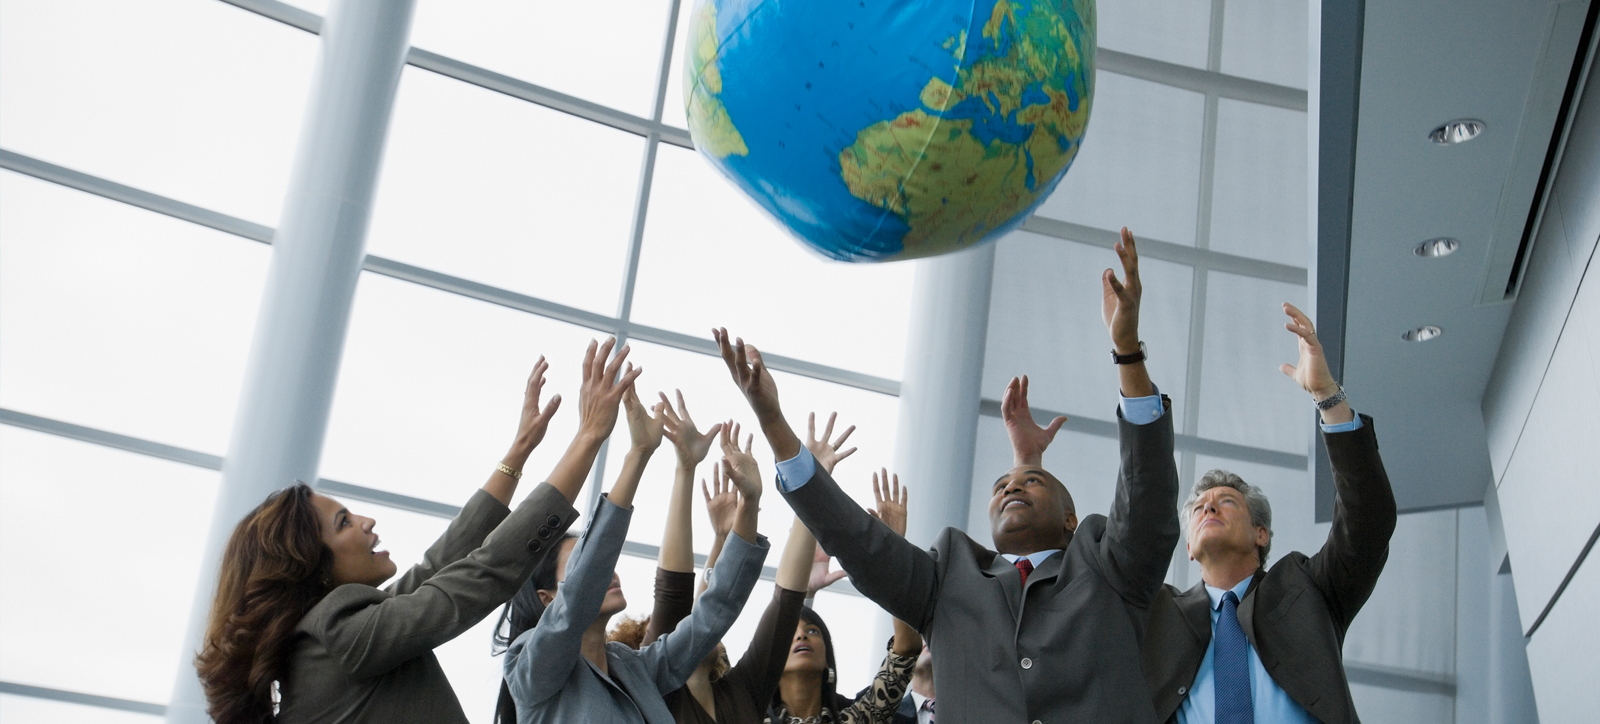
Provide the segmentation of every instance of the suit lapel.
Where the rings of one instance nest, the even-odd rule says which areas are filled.
[[[1052,555],[1039,565],[1028,577],[1026,588],[1032,588],[1036,583],[1042,585],[1058,578],[1064,564],[1065,550]]]
[[[1005,600],[1013,617],[1013,621],[1020,621],[1020,607],[1022,590],[1020,574],[1013,564],[1000,554],[996,554],[985,574],[997,578],[1002,586]]]
[[[1250,644],[1259,654],[1260,648],[1257,641],[1253,623],[1254,617],[1254,611],[1257,601],[1256,593],[1264,576],[1264,571],[1258,569],[1254,575],[1243,599],[1237,609],[1237,613],[1240,624],[1243,629]]]
[[[1202,650],[1210,643],[1212,632],[1212,626],[1210,616],[1210,599],[1203,581],[1178,596],[1174,599],[1187,623],[1199,642]]]

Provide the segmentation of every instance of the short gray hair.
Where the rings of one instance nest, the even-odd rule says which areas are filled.
[[[1251,485],[1232,472],[1220,469],[1214,469],[1205,473],[1195,484],[1179,511],[1185,536],[1187,536],[1193,507],[1200,495],[1211,489],[1219,487],[1228,487],[1237,490],[1244,496],[1251,519],[1252,525],[1266,529],[1268,533],[1268,542],[1259,548],[1259,562],[1264,567],[1271,547],[1272,530],[1271,523],[1272,516],[1270,502],[1259,487]]]

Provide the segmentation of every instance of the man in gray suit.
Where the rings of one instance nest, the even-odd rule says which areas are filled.
[[[994,483],[989,509],[995,550],[987,549],[956,528],[946,528],[929,551],[910,544],[857,506],[812,459],[783,417],[773,380],[754,347],[730,342],[724,329],[714,333],[724,358],[757,417],[779,463],[779,490],[826,550],[838,558],[860,592],[923,633],[940,656],[935,675],[939,724],[983,723],[1157,722],[1140,666],[1139,651],[1149,607],[1159,589],[1178,538],[1176,511],[1177,482],[1170,415],[1146,373],[1137,327],[1141,286],[1134,240],[1125,228],[1116,249],[1127,281],[1121,283],[1110,268],[1102,274],[1103,314],[1110,330],[1124,398],[1118,412],[1123,461],[1110,516],[1088,515],[1080,522],[1064,485],[1035,462],[1011,469]]]
[[[1358,722],[1342,664],[1342,643],[1353,618],[1371,594],[1384,565],[1396,520],[1396,504],[1379,455],[1371,417],[1355,415],[1330,373],[1310,320],[1292,305],[1284,304],[1289,330],[1298,335],[1299,361],[1281,368],[1315,399],[1333,469],[1337,494],[1333,523],[1326,544],[1312,557],[1293,551],[1269,569],[1265,567],[1272,537],[1270,504],[1260,490],[1227,471],[1211,470],[1196,483],[1182,510],[1190,557],[1200,564],[1203,580],[1185,592],[1165,585],[1152,605],[1143,661],[1157,715],[1171,724],[1353,724]]]

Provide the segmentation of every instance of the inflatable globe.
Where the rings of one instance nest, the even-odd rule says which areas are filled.
[[[829,258],[855,262],[906,259],[952,252],[991,240],[1017,227],[1054,190],[1078,152],[1090,114],[1094,84],[1095,8],[1093,0],[698,0],[691,13],[684,67],[689,130],[697,148],[727,177],[807,245]]]

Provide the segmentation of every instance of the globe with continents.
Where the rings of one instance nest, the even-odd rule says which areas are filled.
[[[718,169],[801,240],[825,256],[846,261],[888,261],[947,253],[992,240],[1020,225],[1059,183],[1079,150],[1089,119],[1094,85],[1095,9],[1093,0],[698,0],[690,17],[684,67],[689,128],[696,146]]]

